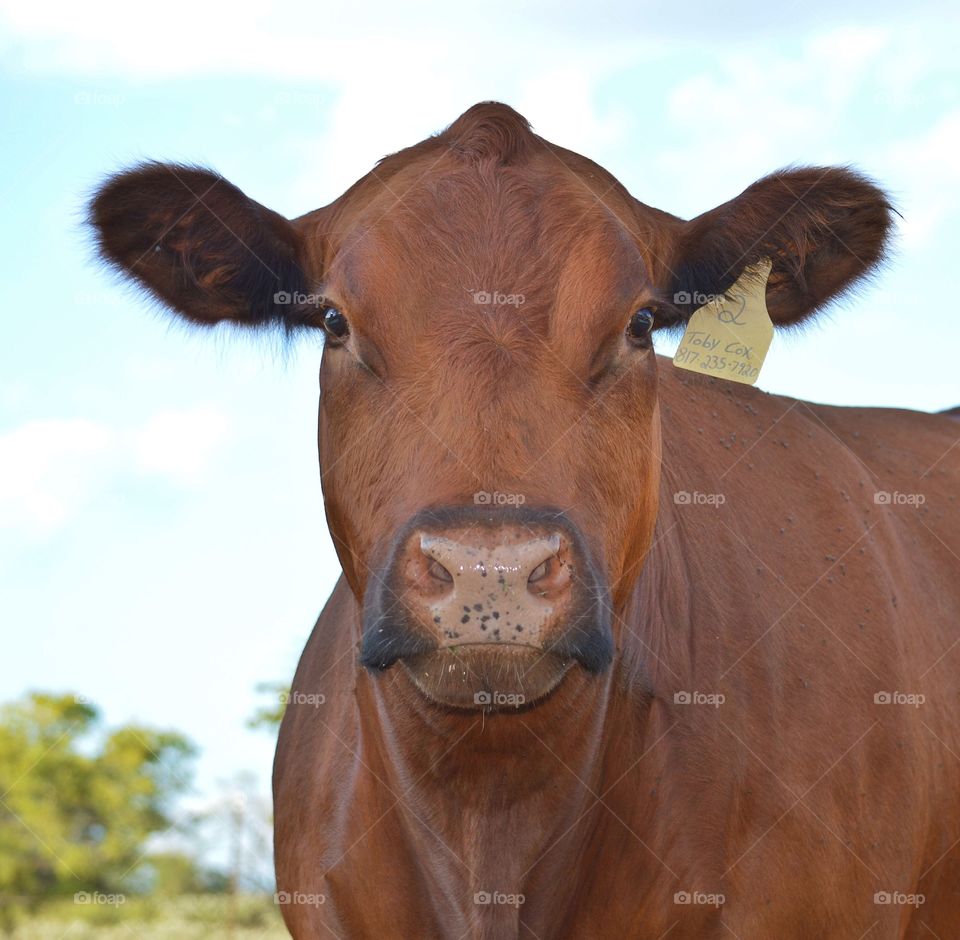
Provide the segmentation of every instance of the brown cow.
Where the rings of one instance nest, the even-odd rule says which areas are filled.
[[[331,205],[288,223],[207,170],[148,164],[106,182],[91,209],[104,255],[190,321],[325,329],[319,444],[327,517],[345,573],[313,630],[294,681],[275,763],[277,877],[285,920],[294,938],[828,938],[960,937],[960,576],[960,450],[956,423],[945,415],[814,405],[679,370],[653,353],[652,333],[688,319],[691,296],[726,292],[747,266],[771,259],[766,305],[776,326],[800,323],[876,267],[889,237],[891,210],[881,190],[849,169],[787,169],[755,183],[735,199],[688,222],[637,202],[600,166],[538,138],[514,110],[490,102],[471,108],[443,133],[386,159]]]

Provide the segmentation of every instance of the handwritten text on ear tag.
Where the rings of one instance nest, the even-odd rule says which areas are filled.
[[[732,287],[696,310],[689,320],[673,361],[675,366],[703,374],[751,385],[755,383],[772,340],[773,328],[765,303],[766,287],[772,264],[766,259],[758,264],[746,269]]]

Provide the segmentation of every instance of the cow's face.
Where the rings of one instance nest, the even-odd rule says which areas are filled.
[[[537,702],[573,672],[579,681],[610,666],[623,609],[652,540],[658,502],[660,445],[654,332],[689,317],[683,296],[723,293],[751,263],[772,260],[766,303],[777,325],[799,322],[877,263],[889,228],[889,206],[877,188],[846,170],[810,169],[784,172],[758,182],[736,199],[687,223],[639,203],[598,166],[535,138],[523,119],[502,105],[473,107],[443,134],[388,159],[332,205],[289,223],[208,172],[154,164],[109,180],[92,205],[104,253],[184,316],[201,324],[222,320],[323,329],[319,449],[328,520],[347,579],[362,609],[361,662],[376,672],[398,667],[430,700],[466,708]]]
[[[572,667],[601,672],[611,662],[614,618],[628,569],[636,570],[652,536],[658,483],[659,434],[652,332],[663,299],[628,228],[553,159],[485,172],[459,155],[423,173],[436,156],[426,156],[406,167],[346,224],[347,236],[334,245],[322,284],[327,319],[333,321],[321,368],[320,457],[329,519],[349,583],[364,606],[363,663],[378,670],[400,664],[430,696],[461,705],[542,697]]]

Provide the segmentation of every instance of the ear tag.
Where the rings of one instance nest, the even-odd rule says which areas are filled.
[[[757,379],[771,342],[774,329],[765,304],[766,285],[772,266],[770,259],[745,269],[735,284],[722,295],[715,297],[692,314],[673,359],[675,366],[695,372],[753,386]]]

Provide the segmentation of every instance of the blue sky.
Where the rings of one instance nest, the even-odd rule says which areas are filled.
[[[853,163],[888,188],[903,215],[895,257],[872,285],[801,333],[776,337],[759,383],[766,390],[840,404],[882,404],[935,410],[960,404],[960,324],[954,301],[960,203],[960,71],[955,48],[959,14],[947,4],[805,3],[789,8],[742,2],[701,7],[636,3],[487,5],[480,10],[431,3],[402,11],[381,2],[335,13],[312,4],[258,4],[256,11],[175,1],[149,17],[138,4],[94,2],[78,5],[0,0],[0,110],[5,141],[0,157],[3,341],[0,345],[0,619],[4,631],[0,701],[34,688],[75,690],[103,706],[111,723],[135,719],[183,730],[201,745],[200,792],[246,768],[266,787],[274,742],[244,728],[259,681],[289,679],[315,618],[339,572],[326,532],[314,448],[320,344],[308,340],[291,349],[234,334],[183,330],[94,265],[81,222],[85,197],[101,176],[145,157],[200,162],[215,167],[257,200],[292,217],[330,201],[382,156],[443,127],[473,102],[494,97],[514,105],[545,137],[594,157],[646,203],[689,217],[723,202],[769,171],[791,163]]]

